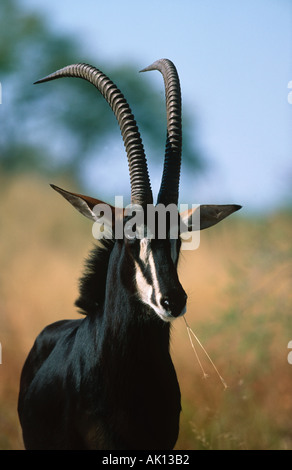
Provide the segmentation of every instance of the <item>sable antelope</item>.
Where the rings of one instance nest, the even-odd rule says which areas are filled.
[[[80,283],[80,298],[75,302],[85,316],[81,319],[60,321],[46,327],[37,338],[24,365],[21,378],[18,409],[26,449],[173,449],[178,436],[181,406],[179,385],[169,351],[170,322],[185,313],[187,296],[178,279],[177,266],[181,243],[180,239],[171,239],[169,225],[165,240],[155,236],[146,238],[147,219],[142,226],[142,236],[104,239],[101,245],[93,250]],[[37,82],[39,83],[63,77],[77,77],[87,80],[97,88],[111,107],[119,123],[128,159],[131,187],[131,204],[143,207],[154,204],[144,149],[137,126],[128,104],[121,92],[108,77],[99,70],[87,64],[75,64],[64,68]],[[159,70],[164,77],[167,115],[167,135],[163,175],[157,203],[166,205],[178,203],[181,156],[181,97],[179,80],[175,66],[168,59],[161,59],[142,71]],[[98,218],[93,208],[102,201],[52,186],[81,213],[94,221]],[[200,229],[214,225],[241,207],[236,205],[200,206]],[[182,215],[185,230],[193,231],[191,210]],[[127,223],[129,216],[123,213],[123,225]]]

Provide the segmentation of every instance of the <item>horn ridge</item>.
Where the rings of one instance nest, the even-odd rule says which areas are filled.
[[[181,94],[179,78],[176,68],[173,63],[168,59],[160,59],[144,69],[141,72],[153,70],[159,70],[163,76],[165,88],[167,123],[167,132],[164,165],[162,179],[157,201],[159,203],[169,204],[170,203],[178,203],[180,172],[181,164],[182,142],[181,104]]]
[[[136,122],[127,101],[124,96],[114,83],[102,72],[98,69],[88,64],[72,64],[61,69],[34,83],[41,83],[52,80],[65,77],[75,77],[85,79],[94,85],[100,92],[112,109],[118,122],[121,132],[128,159],[131,187],[131,203],[143,205],[147,203],[152,203],[153,199],[146,158],[142,141]]]

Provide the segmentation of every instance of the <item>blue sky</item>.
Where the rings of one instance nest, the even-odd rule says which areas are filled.
[[[288,82],[292,80],[292,2],[288,0],[176,0],[139,0],[108,1],[90,0],[77,1],[59,0],[22,0],[22,5],[43,11],[53,27],[73,33],[96,60],[94,65],[102,69],[104,64],[130,61],[137,66],[137,71],[162,57],[167,57],[176,64],[181,80],[183,103],[194,117],[194,135],[203,154],[212,164],[212,170],[192,186],[190,175],[182,168],[181,203],[190,191],[194,192],[194,203],[225,203],[234,202],[242,204],[246,211],[267,211],[292,200],[291,194],[292,180],[292,105],[288,101]],[[146,76],[163,89],[160,73],[154,72]],[[119,174],[118,179],[125,177]]]

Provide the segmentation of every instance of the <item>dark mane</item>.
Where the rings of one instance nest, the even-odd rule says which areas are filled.
[[[114,239],[103,239],[101,243],[93,248],[85,262],[85,269],[83,274],[79,281],[79,289],[80,295],[74,304],[79,308],[79,312],[84,315],[92,315],[97,314],[103,304],[105,295],[106,280],[109,260],[114,244]]]

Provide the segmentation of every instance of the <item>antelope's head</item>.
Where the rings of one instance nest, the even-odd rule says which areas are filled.
[[[178,202],[182,141],[181,110],[181,96],[179,78],[174,64],[169,59],[161,59],[141,71],[159,70],[163,76],[165,88],[167,119],[167,135],[162,179],[156,205],[154,207],[152,192],[143,144],[133,115],[125,98],[113,82],[99,70],[87,64],[76,64],[68,66],[36,82],[39,83],[63,77],[77,77],[87,80],[98,89],[112,109],[119,124],[127,155],[129,168],[131,189],[131,206],[124,209],[118,209],[92,197],[66,191],[54,185],[51,186],[64,197],[81,213],[95,222],[103,225],[105,235],[109,227],[120,257],[125,261],[122,263],[123,281],[126,285],[125,277],[134,279],[134,287],[141,302],[146,305],[164,321],[170,321],[185,313],[187,296],[178,279],[177,266],[181,245],[181,237],[186,233],[207,228],[219,222],[242,206],[234,205],[202,205],[179,214],[177,206]],[[160,221],[158,208],[168,208]]]

